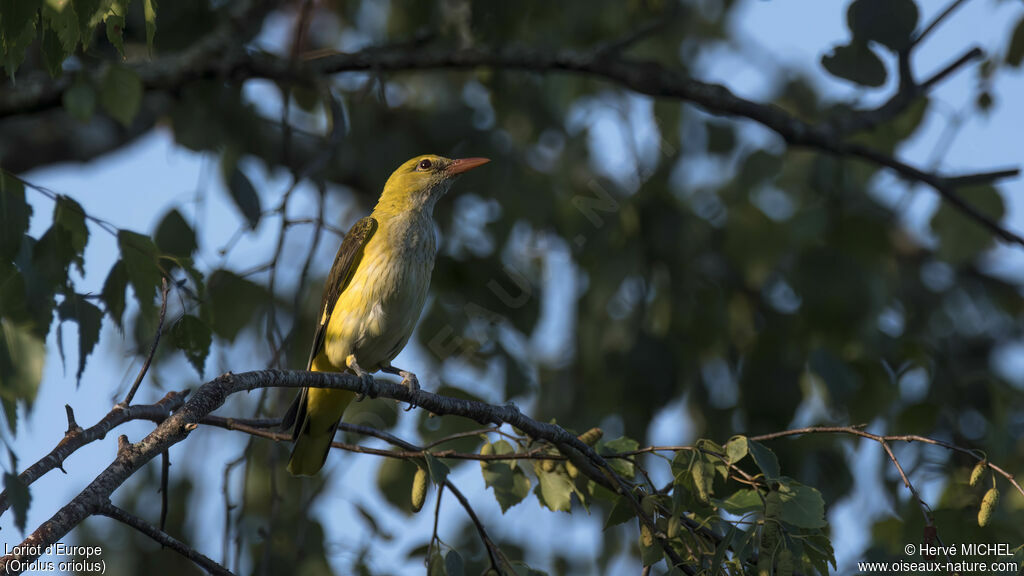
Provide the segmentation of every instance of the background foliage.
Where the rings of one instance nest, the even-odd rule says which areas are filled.
[[[218,39],[290,60],[295,71],[315,51],[500,49],[521,46],[650,59],[685,73],[732,41],[734,2],[635,1],[594,7],[581,3],[358,2],[223,3],[203,1],[20,0],[0,3],[7,103],[27,84],[62,83],[60,104],[42,101],[0,121],[0,395],[10,442],[37,395],[45,354],[67,359],[77,385],[119,398],[126,385],[109,391],[114,375],[88,369],[102,355],[122,363],[123,347],[145,357],[158,325],[162,276],[171,279],[164,334],[147,387],[178,390],[226,370],[304,366],[320,283],[343,229],[370,209],[387,174],[402,161],[421,152],[490,157],[493,163],[465,178],[435,212],[443,240],[428,305],[417,333],[413,369],[438,393],[518,403],[525,413],[579,432],[600,426],[604,452],[626,452],[667,437],[700,448],[663,459],[649,454],[619,465],[622,475],[669,489],[648,501],[667,532],[684,517],[711,531],[705,568],[742,560],[778,537],[804,573],[835,570],[822,509],[866,490],[894,513],[874,517],[864,558],[900,559],[904,543],[922,541],[925,519],[893,470],[860,470],[851,439],[827,435],[749,444],[745,438],[797,426],[869,424],[876,432],[925,435],[974,449],[1011,472],[1024,469],[1024,398],[1004,371],[993,369],[993,355],[1022,338],[1024,311],[1019,282],[992,272],[993,235],[946,203],[936,209],[925,234],[906,230],[897,198],[912,186],[883,176],[879,165],[787,145],[747,123],[714,116],[674,99],[651,99],[595,77],[492,68],[345,74],[239,81],[229,76],[181,76],[171,85],[144,88],[156,66]],[[430,532],[396,535],[394,515],[408,513],[414,463],[374,459],[374,473],[299,481],[283,473],[286,446],[210,430],[239,450],[217,460],[184,450],[172,456],[170,532],[244,573],[379,573],[386,553],[409,554],[408,567],[429,558]],[[653,564],[663,556],[616,499],[572,475],[570,468],[525,461],[484,464],[482,477],[505,513],[486,516],[505,535],[551,516],[518,511],[535,505],[608,519],[605,530],[582,549],[529,537],[497,542],[509,557],[555,574],[610,572],[617,562]],[[213,168],[191,202],[152,197],[164,214],[154,228],[82,209],[76,189],[49,191],[15,176],[59,162],[97,160],[154,131],[171,134],[177,146],[203,154]],[[986,528],[975,521],[988,481],[969,486],[973,457],[912,445],[898,451],[909,475],[927,484],[936,525],[945,543],[1021,541],[1024,500],[999,477],[992,477],[1005,496]],[[927,24],[914,1],[857,0],[845,6],[850,36],[821,47],[820,73],[850,81],[866,99],[900,75],[900,55]],[[190,573],[194,566],[108,519],[91,519],[75,538],[104,544],[112,573]],[[391,429],[420,444],[478,428],[473,422],[416,411],[399,415],[391,402],[372,400],[357,406],[348,421]],[[812,80],[796,73],[779,82],[771,101],[791,116],[813,123],[837,121],[864,103],[827,101]],[[1024,12],[1008,42],[975,63],[976,96],[962,115],[984,115],[1000,97],[995,79],[1020,67],[1024,53]],[[923,89],[894,115],[848,136],[851,141],[891,154],[913,137],[935,104]],[[488,558],[469,522],[453,513],[442,532],[451,572],[482,573]],[[118,492],[118,504],[155,520],[155,467]],[[998,186],[985,183],[959,190],[971,205],[997,221],[1007,212]],[[269,393],[232,404],[235,415],[280,415],[289,395]],[[442,446],[464,452],[530,450],[492,435],[468,436]],[[194,511],[216,502],[223,546],[200,544]],[[100,272],[84,255],[98,235],[116,239],[116,262]],[[215,194],[231,202],[233,222],[203,220]],[[31,501],[10,473],[4,481],[19,520]],[[343,483],[345,510],[335,517],[324,484]],[[243,250],[259,233],[280,238],[272,252]],[[455,475],[480,481],[476,463],[447,460]],[[738,481],[728,462],[757,477],[760,492]],[[47,222],[44,233],[27,236],[30,223]],[[331,457],[346,466],[371,456]],[[628,46],[614,43],[644,29]],[[146,182],[125,182],[145,195]],[[52,200],[50,213],[32,195]],[[21,464],[41,456],[21,452]]]

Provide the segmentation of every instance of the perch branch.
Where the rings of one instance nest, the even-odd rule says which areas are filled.
[[[32,553],[58,541],[110,499],[111,494],[140,468],[164,451],[187,438],[209,414],[220,407],[231,394],[271,387],[299,388],[306,387],[341,389],[358,392],[365,384],[351,374],[295,371],[262,370],[237,374],[227,373],[200,386],[182,406],[139,442],[133,444],[122,438],[115,460],[74,498],[32,532],[13,553],[0,558],[0,572],[19,573],[14,568],[38,557]],[[399,384],[376,379],[369,387],[369,394],[413,404],[439,415],[457,415],[473,419],[483,424],[509,424],[534,438],[552,443],[591,479],[625,497],[642,523],[648,526],[672,564],[694,574],[692,567],[687,566],[644,510],[628,486],[593,449],[559,426],[537,421],[525,416],[512,406],[495,406],[480,402],[441,396],[421,390],[413,391]]]

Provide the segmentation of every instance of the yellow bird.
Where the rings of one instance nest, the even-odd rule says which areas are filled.
[[[418,389],[418,381],[413,373],[393,367],[391,362],[405,346],[416,325],[426,299],[437,248],[432,212],[437,200],[445,194],[456,176],[488,162],[485,158],[450,159],[435,155],[422,155],[405,162],[389,178],[371,215],[358,221],[345,237],[338,251],[325,287],[307,370],[340,372],[348,370],[367,382],[377,370],[401,376],[403,385]],[[323,467],[341,417],[356,394],[343,390],[307,388],[301,391],[284,418],[285,427],[293,426],[293,448],[287,469],[294,475],[313,475]]]

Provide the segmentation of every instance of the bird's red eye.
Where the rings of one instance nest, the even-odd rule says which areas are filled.
[[[429,170],[432,166],[432,162],[428,159],[424,159],[419,163],[418,168],[420,170]]]

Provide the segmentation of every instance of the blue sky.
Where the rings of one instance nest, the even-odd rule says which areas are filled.
[[[88,211],[122,227],[150,233],[168,208],[176,205],[189,217],[201,206],[202,261],[208,269],[222,265],[243,267],[263,260],[275,241],[276,224],[266,220],[224,259],[217,253],[238,225],[238,216],[221,188],[216,160],[175,146],[168,130],[162,126],[125,149],[92,164],[57,166],[23,175],[31,182],[74,197]],[[763,100],[790,70],[803,71],[828,96],[842,101],[861,96],[867,105],[884,100],[894,87],[892,76],[886,88],[863,95],[859,89],[825,74],[817,63],[822,53],[846,39],[846,1],[746,0],[734,25],[743,41],[730,49],[715,49],[702,56],[700,78],[725,84],[741,96]],[[56,353],[49,354],[34,411],[22,420],[12,444],[23,466],[42,456],[60,440],[65,426],[63,404],[71,403],[82,426],[96,422],[122,397],[140,364],[126,353],[123,339],[108,321],[79,388],[75,384],[76,348],[69,344],[66,369]],[[1024,111],[1013,103],[1024,91],[1024,73],[1003,70],[995,82],[996,104],[988,116],[972,114],[939,166],[951,173],[1019,165]],[[974,44],[998,54],[1022,11],[1019,3],[977,0],[965,4],[919,51],[914,62],[920,76],[927,75]],[[531,526],[529,539],[558,542],[581,558],[592,557],[603,519],[542,512],[532,501],[512,509],[504,522],[493,498],[485,494],[474,503],[498,540],[516,541],[524,536],[509,526]],[[115,435],[80,450],[65,465],[70,475],[52,472],[34,484],[28,525],[35,528],[72,497],[114,457]],[[378,461],[366,456],[334,455],[328,466],[332,485],[321,505],[330,541],[344,542],[344,535],[363,528],[352,506],[352,486],[373,486]],[[588,105],[591,144],[597,157],[619,158],[629,138],[641,146],[656,144],[658,137],[648,98],[630,98],[630,126],[598,100]],[[972,103],[977,73],[969,66],[939,87],[923,127],[898,153],[908,161],[926,165],[949,118]],[[859,497],[831,508],[841,571],[860,555],[866,519],[885,512],[885,506],[864,509],[865,500]],[[189,512],[189,523],[197,529],[196,548],[219,560],[221,535],[220,466],[210,466],[213,488],[201,493],[202,505]],[[245,440],[238,434],[204,430],[172,450],[172,462],[184,462],[184,451],[202,450],[213,463],[237,457]],[[116,254],[116,240],[93,225],[86,255],[88,273],[79,290],[98,292]],[[265,362],[257,342],[243,342],[224,354],[211,354],[205,375],[262,367]],[[926,223],[938,204],[933,192],[919,187],[901,217],[923,242],[931,242]],[[691,432],[675,423],[682,406],[672,404],[651,424],[650,442],[692,441]],[[1001,246],[991,252],[985,264],[1003,276],[1024,281],[1024,249]],[[1008,209],[1007,226],[1024,232],[1024,179],[1015,179],[999,185]],[[408,518],[388,511],[381,514],[384,529],[424,534],[433,520],[428,513]],[[402,569],[405,548],[421,540],[401,537],[373,562],[376,569]],[[275,198],[289,184],[284,173],[266,174],[254,164],[245,167],[260,189],[275,191],[265,198]],[[538,339],[556,338],[567,301],[565,294],[546,305],[548,327]],[[160,374],[178,388],[185,373],[187,386],[197,383],[194,371],[183,360],[167,365]],[[906,184],[881,175],[871,193],[889,203],[903,194]],[[48,226],[52,203],[30,192],[35,210],[31,233],[37,236]],[[435,385],[437,375],[420,372],[420,351],[411,346],[395,363],[415,369],[428,389]],[[883,454],[872,444],[850,446],[861,466],[885,466]],[[484,489],[476,466],[465,466],[454,479],[469,494]],[[333,199],[329,209],[343,228],[361,215],[349,205]],[[0,541],[10,544],[21,539],[9,512],[0,521]],[[743,121],[744,133],[757,141],[777,145],[777,139],[759,126]],[[450,498],[444,507],[442,526],[453,528],[461,523],[462,513]],[[1021,367],[1024,348],[1009,347],[996,368]],[[137,441],[152,428],[148,424],[130,424],[116,430]],[[313,210],[313,190],[303,187],[294,213]],[[164,393],[148,380],[137,401],[153,401]],[[919,1],[927,22],[946,2]],[[321,246],[322,262],[329,262],[337,244],[328,235]],[[297,249],[309,242],[309,230],[295,232],[289,240]],[[251,400],[243,397],[220,413],[239,413]],[[246,92],[257,98],[271,97],[269,88],[256,85]],[[414,420],[404,415],[398,433],[413,431]],[[63,331],[68,342],[74,342],[77,332],[71,324]],[[636,167],[608,165],[621,176]],[[858,486],[859,494],[879,487],[870,483]],[[108,562],[116,561],[116,550],[103,555]],[[934,498],[938,486],[929,486],[926,495]],[[48,350],[57,350],[52,331]],[[337,558],[344,565],[345,553],[339,548]]]

